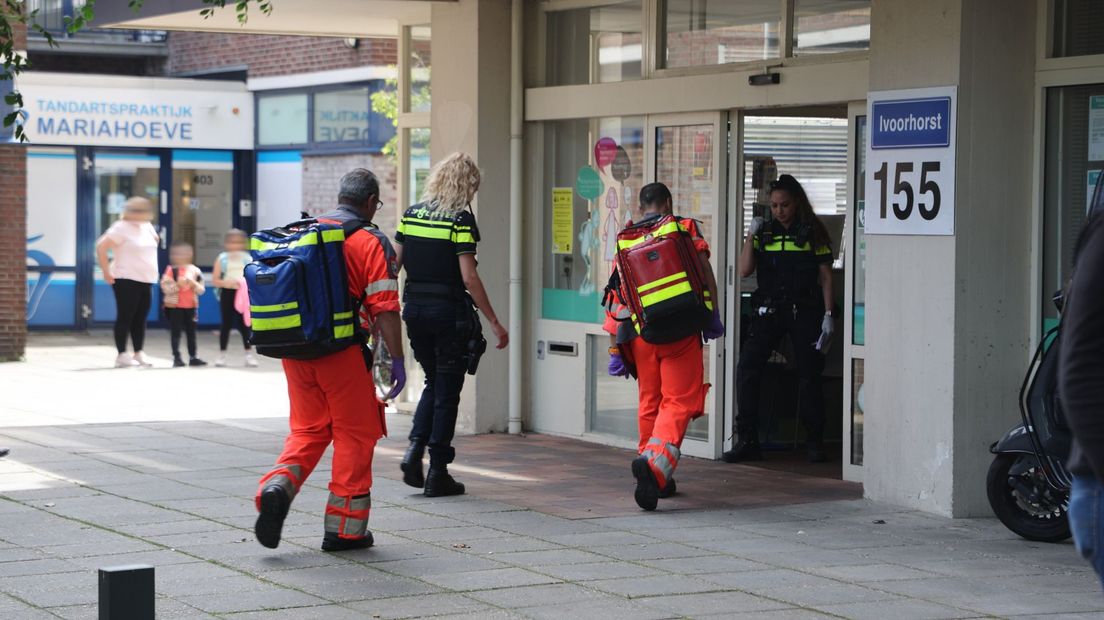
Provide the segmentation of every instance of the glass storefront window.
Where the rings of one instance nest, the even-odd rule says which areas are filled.
[[[869,49],[871,0],[796,0],[794,8],[795,18],[793,55],[807,55],[864,50]]]
[[[183,241],[191,244],[195,252],[194,264],[205,268],[212,267],[218,255],[223,250],[225,232],[232,227],[232,202],[233,178],[231,154],[226,152],[226,159],[230,160],[224,165],[217,164],[207,167],[201,162],[195,162],[196,167],[179,167],[180,163],[174,161],[172,215],[173,241]]]
[[[308,142],[308,93],[297,93],[282,95],[265,95],[258,98],[256,111],[257,121],[257,144],[268,146],[302,144]]]
[[[1070,276],[1076,241],[1085,222],[1094,187],[1104,173],[1104,84],[1049,88],[1046,98],[1043,256],[1042,290],[1040,294],[1044,331],[1057,324],[1058,314],[1051,301],[1052,294],[1064,286]]]
[[[609,344],[608,336],[589,335],[587,339],[588,361],[591,371],[587,373],[590,385],[588,387],[588,430],[634,440],[638,438],[638,389],[635,381],[627,381],[623,378],[610,376],[605,370],[609,360],[608,350]]]
[[[603,320],[599,295],[609,279],[616,249],[616,234],[624,223],[638,214],[638,194],[643,183],[644,145],[644,119],[640,117],[610,117],[551,122],[545,125],[544,220],[542,318],[597,323]]]
[[[770,169],[774,175],[791,174],[803,185],[815,211],[823,220],[834,240],[839,240],[844,217],[847,212],[847,142],[848,122],[846,118],[745,116],[744,121],[745,195],[743,231],[747,231],[754,216],[763,216],[769,207],[769,183],[763,183],[761,188],[752,187],[757,175],[756,167]],[[834,247],[838,258],[843,248]],[[770,176],[767,181],[773,180],[777,176]]]
[[[412,203],[420,201],[431,165],[430,158],[430,128],[416,128],[410,130],[410,148],[408,168],[409,174],[409,196]]]
[[[410,87],[408,108],[410,112],[428,112],[431,108],[431,29],[427,26],[410,28]]]
[[[857,116],[856,121],[856,176],[854,186],[855,190],[855,209],[856,213],[854,241],[853,292],[852,322],[853,328],[853,345],[865,346],[865,260],[866,256],[865,233],[865,200],[866,148],[867,116]]]
[[[1098,0],[1054,0],[1050,57],[1062,57],[1104,54],[1104,37],[1100,35],[1104,28],[1104,4]]]
[[[780,57],[781,3],[777,0],[742,0],[738,2],[705,2],[701,0],[667,0],[662,4],[659,40],[664,46],[658,64],[666,68],[673,68],[716,65],[760,60]]]
[[[710,242],[711,246],[716,247],[713,218],[717,189],[714,174],[714,152],[715,128],[712,124],[667,126],[656,127],[655,179],[664,183],[671,189],[673,208],[678,215],[698,220],[701,224],[701,233]],[[708,440],[710,411],[706,411],[704,415],[692,421],[687,430],[686,437],[691,439]],[[707,343],[703,348],[703,362],[706,373],[705,381],[712,384],[709,361],[713,344]]]
[[[546,81],[548,86],[614,82],[641,78],[643,13],[641,0],[627,0],[601,6],[552,12],[547,14],[547,70]]]
[[[365,87],[346,90],[321,92],[314,95],[313,125],[314,141],[321,143],[364,142],[369,139],[370,120],[369,99],[369,90]]]

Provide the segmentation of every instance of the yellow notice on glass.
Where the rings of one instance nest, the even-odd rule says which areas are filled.
[[[573,254],[573,240],[574,236],[573,215],[573,188],[568,187],[564,188],[552,188],[552,254]]]

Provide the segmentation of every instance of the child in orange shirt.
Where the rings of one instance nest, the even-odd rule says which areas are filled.
[[[171,345],[174,358],[173,367],[181,367],[185,365],[180,353],[180,337],[182,332],[186,335],[189,358],[188,366],[199,367],[207,364],[197,356],[196,329],[199,299],[205,291],[202,273],[193,263],[193,247],[185,242],[175,242],[170,249],[170,265],[163,274],[160,283],[163,294],[163,304],[171,331]]]

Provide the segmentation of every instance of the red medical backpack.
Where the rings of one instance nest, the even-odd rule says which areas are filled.
[[[677,217],[667,215],[626,226],[616,237],[618,249],[614,272],[606,288],[603,303],[618,320],[631,320],[636,333],[650,344],[664,344],[674,342],[703,330],[711,320],[713,304],[706,287],[699,257],[690,233]],[[618,313],[613,306],[618,300],[628,312]]]

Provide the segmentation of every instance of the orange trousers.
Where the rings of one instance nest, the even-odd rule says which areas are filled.
[[[369,373],[360,347],[354,346],[316,360],[284,360],[283,365],[288,385],[290,404],[290,433],[274,468],[261,479],[257,495],[258,507],[260,491],[270,484],[281,484],[292,499],[317,464],[331,442],[334,446],[329,498],[326,508],[325,531],[333,531],[344,537],[362,537],[367,524],[370,501],[368,495],[372,485],[372,464],[376,443],[385,433],[384,407],[377,398],[373,378]]]
[[[627,343],[631,361],[636,366],[639,392],[638,425],[639,429],[639,454],[647,457],[662,489],[671,477],[681,456],[680,448],[690,421],[703,415],[706,395],[710,385],[703,383],[704,374],[703,349],[700,336],[694,335],[672,343],[659,345],[647,343],[642,338],[636,338]]]

